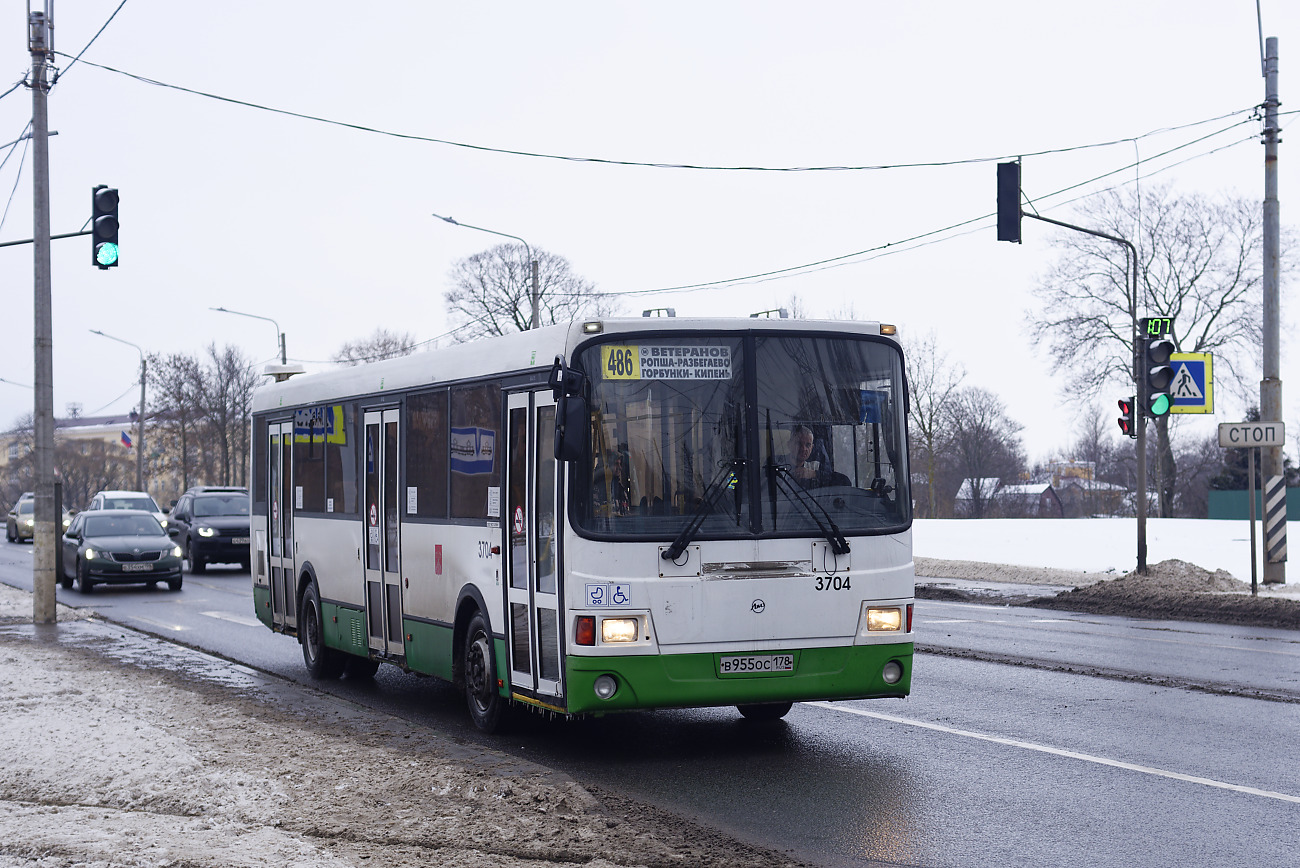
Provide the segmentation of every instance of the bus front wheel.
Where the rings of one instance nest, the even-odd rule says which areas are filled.
[[[501,724],[505,703],[498,690],[491,635],[488,631],[487,623],[481,612],[476,612],[469,622],[464,649],[464,676],[467,705],[474,724],[479,729],[488,733],[495,732]]]

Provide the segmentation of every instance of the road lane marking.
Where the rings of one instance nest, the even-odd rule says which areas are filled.
[[[1088,620],[1085,613],[1076,619],[973,619],[930,620],[918,614],[917,621],[922,627],[927,624],[968,622],[973,623],[1006,624],[1017,626],[1042,623],[1047,624],[1058,623],[1076,625],[1080,628],[1095,626],[1116,629],[1099,631],[1084,629],[1077,630],[1084,635],[1111,638],[1117,635],[1116,630],[1131,631],[1147,631],[1170,628],[1157,626],[1168,622],[1140,620],[1130,625],[1101,624]],[[1133,641],[1144,641],[1156,643],[1242,652],[1253,654],[1264,654],[1288,657],[1300,657],[1300,650],[1289,650],[1285,648],[1253,647],[1209,641],[1159,637],[1142,632],[1129,635],[1125,635]],[[948,604],[954,607],[961,607],[979,604]],[[1268,636],[1250,641],[1269,641]],[[1207,623],[1206,626],[1235,626],[1231,625],[1216,625]]]
[[[133,616],[135,620],[156,626],[160,628],[176,632],[181,632],[190,629],[183,625],[171,624],[163,623],[139,616]]]
[[[949,727],[943,725],[824,702],[809,702],[804,704],[900,724],[914,726],[939,732],[1102,765],[1185,782],[1195,783],[1207,786],[1296,804],[1300,804],[1300,796],[1259,789],[1127,762],[1029,742]]]
[[[218,611],[207,611],[199,613],[208,617],[229,621],[246,626],[257,627],[263,626],[262,622],[255,618],[247,616]]]
[[[921,623],[930,625],[939,624],[948,624],[971,623],[975,622],[971,619],[924,619]]]

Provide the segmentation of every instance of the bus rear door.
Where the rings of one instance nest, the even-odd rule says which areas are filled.
[[[296,573],[293,520],[293,458],[294,422],[271,423],[268,427],[268,510],[270,545],[269,558],[273,625],[278,628],[296,628]]]
[[[399,525],[399,411],[394,409],[364,411],[365,453],[363,511],[362,519],[365,524],[364,566],[366,590],[365,598],[370,649],[389,656],[401,656],[405,653],[402,629],[402,602]]]

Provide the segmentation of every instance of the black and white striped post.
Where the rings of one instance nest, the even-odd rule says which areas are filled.
[[[1283,446],[1285,439],[1284,423],[1278,422],[1255,422],[1221,423],[1218,430],[1220,446],[1226,448],[1249,448],[1248,492],[1251,558],[1251,581],[1252,595],[1258,595],[1255,493],[1256,453],[1262,448]],[[1264,496],[1265,554],[1268,563],[1283,563],[1286,559],[1286,496],[1285,477],[1280,475],[1271,477],[1264,484]]]

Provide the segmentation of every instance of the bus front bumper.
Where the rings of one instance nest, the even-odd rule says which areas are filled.
[[[588,714],[645,708],[721,706],[801,701],[904,697],[910,692],[913,642],[897,643],[799,649],[788,652],[757,652],[754,657],[783,653],[794,656],[793,671],[723,673],[723,658],[735,658],[734,654],[710,653],[593,657],[567,656],[567,711],[572,714]],[[613,679],[614,692],[603,699],[600,693],[607,693]]]

